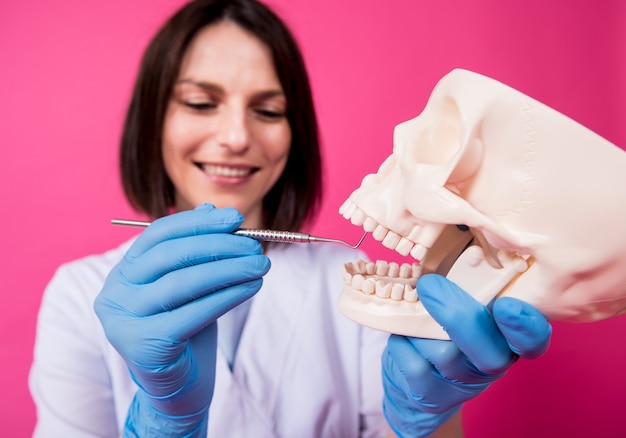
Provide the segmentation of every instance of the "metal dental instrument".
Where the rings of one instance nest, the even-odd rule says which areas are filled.
[[[261,241],[284,243],[300,243],[329,242],[338,243],[354,249],[358,248],[361,244],[368,233],[366,231],[358,242],[353,245],[339,239],[321,237],[299,232],[270,230],[266,229],[238,229],[233,232],[233,234],[249,237]],[[141,221],[121,219],[112,219],[111,223],[115,225],[120,225],[142,227],[147,227],[151,223],[146,221]]]

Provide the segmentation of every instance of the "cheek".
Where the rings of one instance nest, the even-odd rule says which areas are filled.
[[[272,186],[276,183],[285,170],[287,163],[291,146],[291,131],[287,128],[284,132],[277,136],[269,144],[272,146],[266,150],[266,158],[272,167],[271,172],[270,182]]]
[[[265,144],[267,145],[266,152],[266,156],[269,162],[273,163],[281,173],[286,164],[290,150],[292,137],[290,126],[286,123],[283,125],[277,126],[276,129],[266,133]]]
[[[190,128],[183,118],[177,116],[176,112],[168,111],[164,122],[162,138],[163,136],[162,154],[166,170],[171,175],[173,165],[193,149],[195,143],[194,136],[194,130]]]

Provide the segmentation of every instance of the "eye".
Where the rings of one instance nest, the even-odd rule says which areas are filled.
[[[202,113],[216,109],[221,101],[219,93],[213,90],[208,86],[202,86],[195,83],[191,83],[184,81],[175,86],[174,92],[172,97],[175,102],[184,107],[189,109],[193,112]]]
[[[181,103],[185,106],[189,108],[199,112],[203,112],[211,110],[216,108],[217,104],[207,101],[182,101]]]
[[[279,110],[271,108],[260,107],[254,109],[255,114],[257,114],[262,120],[273,121],[278,121],[284,119],[286,115],[284,111]]]

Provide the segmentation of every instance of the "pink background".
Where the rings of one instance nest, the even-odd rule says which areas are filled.
[[[182,0],[111,0],[107,2],[15,0],[0,5],[0,139],[2,146],[0,197],[4,206],[0,220],[2,232],[0,327],[0,419],[0,436],[30,437],[36,415],[27,388],[27,375],[32,356],[36,314],[43,289],[59,263],[115,246],[135,231],[109,225],[110,217],[135,217],[123,200],[118,182],[116,152],[122,117],[142,49],[157,26]],[[345,198],[390,153],[392,126],[420,113],[435,82],[454,67],[468,68],[499,79],[571,116],[616,144],[626,147],[626,3],[620,0],[555,2],[534,0],[520,2],[482,1],[389,0],[385,2],[356,0],[271,0],[271,5],[291,24],[304,50],[317,101],[326,156],[328,198],[315,231],[355,241],[361,232],[335,213]],[[523,361],[465,409],[467,437],[550,437],[623,436],[626,389],[625,318],[593,324],[555,324],[551,350],[538,361]],[[366,247],[372,258],[395,258],[370,239]]]

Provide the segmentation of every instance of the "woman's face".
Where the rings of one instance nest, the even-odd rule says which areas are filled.
[[[264,197],[280,177],[286,164],[291,142],[291,129],[286,117],[287,102],[274,68],[270,51],[260,40],[232,22],[226,21],[206,27],[196,35],[183,59],[180,72],[166,113],[163,135],[163,157],[166,171],[175,188],[175,206],[178,211],[191,209],[203,203],[212,203],[219,207],[235,207],[245,216],[244,227],[262,227],[262,202]]]

